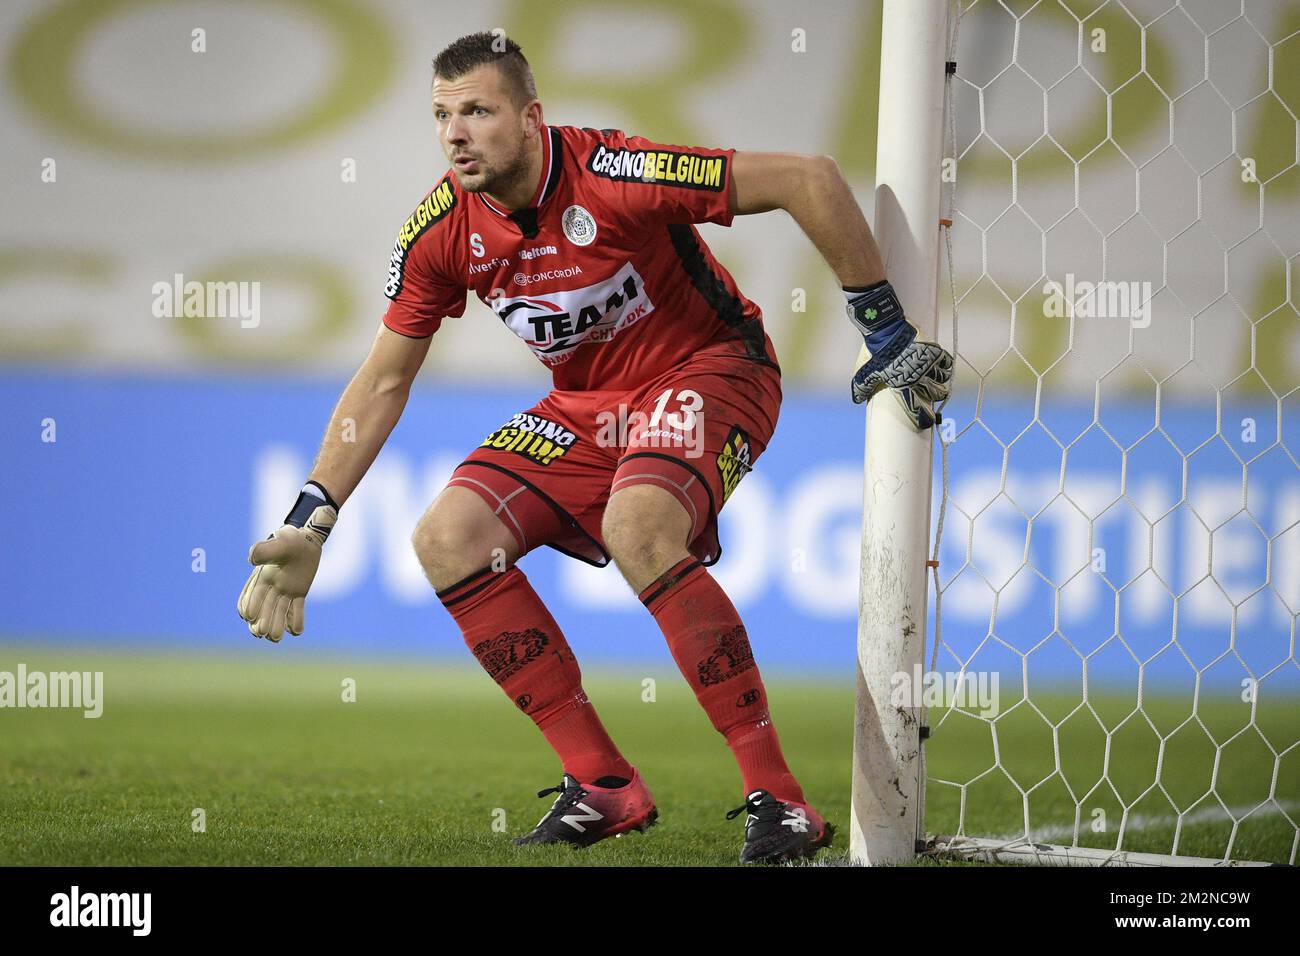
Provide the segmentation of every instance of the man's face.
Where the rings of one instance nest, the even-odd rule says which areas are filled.
[[[511,98],[501,71],[491,64],[484,64],[453,80],[436,77],[433,86],[433,107],[440,141],[460,186],[467,191],[499,193],[510,187],[527,172],[527,107],[520,109]]]

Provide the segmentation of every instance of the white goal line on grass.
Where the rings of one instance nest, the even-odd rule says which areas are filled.
[[[1031,830],[1029,834],[1019,833],[987,838],[974,838],[962,836],[941,836],[931,839],[927,852],[937,858],[973,860],[992,863],[1013,862],[1064,865],[1167,866],[1174,862],[1180,865],[1221,866],[1272,865],[1217,858],[1171,857],[1167,855],[1071,846],[1054,845],[1054,841],[1074,839],[1074,828],[1059,825]],[[1253,818],[1288,814],[1300,809],[1300,801],[1281,801],[1270,799],[1252,806],[1239,805],[1226,808],[1216,805],[1181,815],[1182,826],[1209,823],[1227,823],[1224,814],[1236,825]],[[1124,834],[1179,826],[1180,816],[1135,814],[1127,819],[1122,828]]]
[[[1300,809],[1300,801],[1285,801],[1267,800],[1253,806],[1239,805],[1225,808],[1215,804],[1181,816],[1183,826],[1217,822],[1226,823],[1230,822],[1241,823],[1248,819],[1264,816],[1287,814]],[[1128,817],[1121,829],[1127,833],[1177,826],[1180,819],[1179,815],[1161,814],[1136,814]],[[1028,837],[1031,842],[1049,843],[1072,839],[1074,834],[1073,826],[1055,825],[1031,830]],[[1010,842],[1027,838],[1024,832],[987,838],[994,842]],[[1224,818],[1224,813],[1231,817],[1231,821]]]

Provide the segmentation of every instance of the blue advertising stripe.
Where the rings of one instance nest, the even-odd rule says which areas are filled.
[[[1105,408],[1098,428],[1091,403],[1046,403],[1036,424],[1027,399],[1012,396],[970,420],[970,406],[956,402],[946,411],[951,491],[939,571],[944,587],[944,666],[967,665],[1048,682],[1106,681],[1190,684],[1196,676],[1226,692],[1250,677],[1300,687],[1300,669],[1287,655],[1300,581],[1300,484],[1294,461],[1271,431],[1277,413],[1266,404],[1236,410],[1216,436],[1214,408],[1164,406],[1159,432],[1151,408],[1137,402]],[[5,547],[0,550],[0,635],[234,649],[253,640],[233,609],[248,568],[247,549],[279,523],[307,473],[339,383],[206,378],[156,379],[10,370],[0,382]],[[863,410],[839,399],[793,394],[786,397],[777,434],[753,473],[743,480],[721,517],[725,557],[713,570],[742,611],[760,662],[774,668],[848,672],[854,661]],[[420,573],[408,540],[416,521],[456,463],[507,417],[536,402],[532,391],[418,390],[375,468],[343,510],[307,607],[307,631],[287,653],[358,649],[466,656],[459,633]],[[614,568],[594,569],[543,548],[520,563],[585,662],[671,662],[655,624]]]

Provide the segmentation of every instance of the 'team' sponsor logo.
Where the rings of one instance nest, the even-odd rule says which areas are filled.
[[[569,360],[580,345],[589,342],[606,342],[655,310],[649,299],[642,278],[630,262],[606,280],[581,288],[542,293],[536,295],[495,298],[490,305],[506,325],[527,343],[537,357],[548,366],[559,365]]]

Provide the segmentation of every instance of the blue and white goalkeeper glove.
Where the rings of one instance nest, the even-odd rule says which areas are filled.
[[[888,281],[883,281],[864,289],[845,288],[848,317],[862,334],[869,358],[856,372],[852,381],[852,396],[855,403],[865,402],[883,388],[892,388],[918,430],[931,427],[936,421],[935,406],[948,397],[953,365],[952,355],[936,343],[916,341],[917,331],[906,318],[894,290]]]

